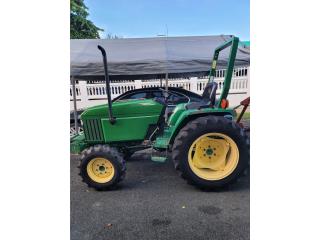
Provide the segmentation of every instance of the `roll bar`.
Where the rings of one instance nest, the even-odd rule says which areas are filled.
[[[228,95],[232,78],[235,60],[237,52],[239,40],[239,38],[234,36],[232,39],[219,46],[215,49],[213,57],[212,64],[209,75],[209,82],[214,79],[217,63],[218,58],[220,52],[230,46],[231,46],[231,49],[230,49],[228,61],[226,73],[225,75],[223,89],[220,96],[218,103],[218,107],[222,107],[221,106],[222,99],[226,99]]]
[[[105,49],[102,46],[98,45],[98,49],[101,51],[103,58],[104,67],[105,75],[106,87],[108,102],[108,108],[109,120],[112,125],[116,122],[116,118],[113,116],[112,109],[111,93],[110,88],[110,83],[108,71],[107,64],[107,57]]]

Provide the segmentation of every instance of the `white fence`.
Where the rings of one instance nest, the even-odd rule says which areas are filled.
[[[107,97],[105,83],[102,81],[77,81],[76,86],[76,90],[77,108],[80,109],[104,103],[107,101]],[[250,67],[235,68],[234,71],[229,93],[228,98],[231,107],[238,105],[240,101],[244,99],[250,95]],[[160,86],[161,79],[153,79],[151,80],[124,80],[115,82],[111,82],[111,95],[112,99],[122,94],[127,91],[135,89]],[[208,80],[208,77],[197,78],[196,76],[189,79],[181,78],[173,79],[169,79],[168,82],[169,87],[180,87],[198,94],[202,94],[203,91]],[[215,81],[218,83],[217,96],[221,93],[224,83],[225,69],[221,69],[216,71]],[[73,111],[73,94],[72,87],[70,84],[70,107]],[[165,83],[165,79],[162,79],[162,87]]]

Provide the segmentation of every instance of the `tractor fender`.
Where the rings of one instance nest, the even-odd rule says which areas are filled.
[[[187,110],[180,114],[179,118],[177,120],[174,124],[174,125],[170,126],[170,131],[171,133],[169,139],[169,144],[173,143],[175,138],[181,129],[189,122],[197,118],[210,115],[215,116],[222,116],[227,118],[231,120],[235,117],[235,111],[232,109],[217,109],[207,108],[209,109],[195,110]]]

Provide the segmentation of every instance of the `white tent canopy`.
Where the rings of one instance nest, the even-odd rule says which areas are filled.
[[[172,76],[204,74],[209,70],[213,54],[215,48],[231,38],[233,36],[227,35],[220,35],[218,36],[203,36],[181,37],[132,38],[122,39],[91,39],[71,40],[71,75],[80,78],[102,78],[104,74],[101,52],[98,50],[97,45],[104,47],[107,53],[108,63],[108,68],[111,79],[129,78],[133,79],[154,77],[154,75],[163,75],[167,73]],[[237,66],[248,66],[250,63],[250,49],[239,46],[235,64]],[[229,49],[220,52],[218,67],[225,67],[227,62]]]

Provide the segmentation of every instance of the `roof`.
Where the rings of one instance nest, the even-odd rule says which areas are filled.
[[[107,53],[109,74],[111,75],[111,79],[116,77],[138,79],[144,76],[162,75],[168,72],[171,75],[181,75],[205,72],[209,70],[213,53],[215,48],[231,38],[233,36],[227,35],[220,35],[218,36],[202,36],[180,37],[131,38],[121,39],[88,39],[70,40],[70,47],[71,75],[81,78],[99,77],[103,77],[104,73],[101,52],[97,49],[97,45],[104,47]],[[250,64],[250,54],[249,50],[239,45],[235,66],[246,66]],[[220,53],[218,64],[222,67],[227,63],[229,48]]]

